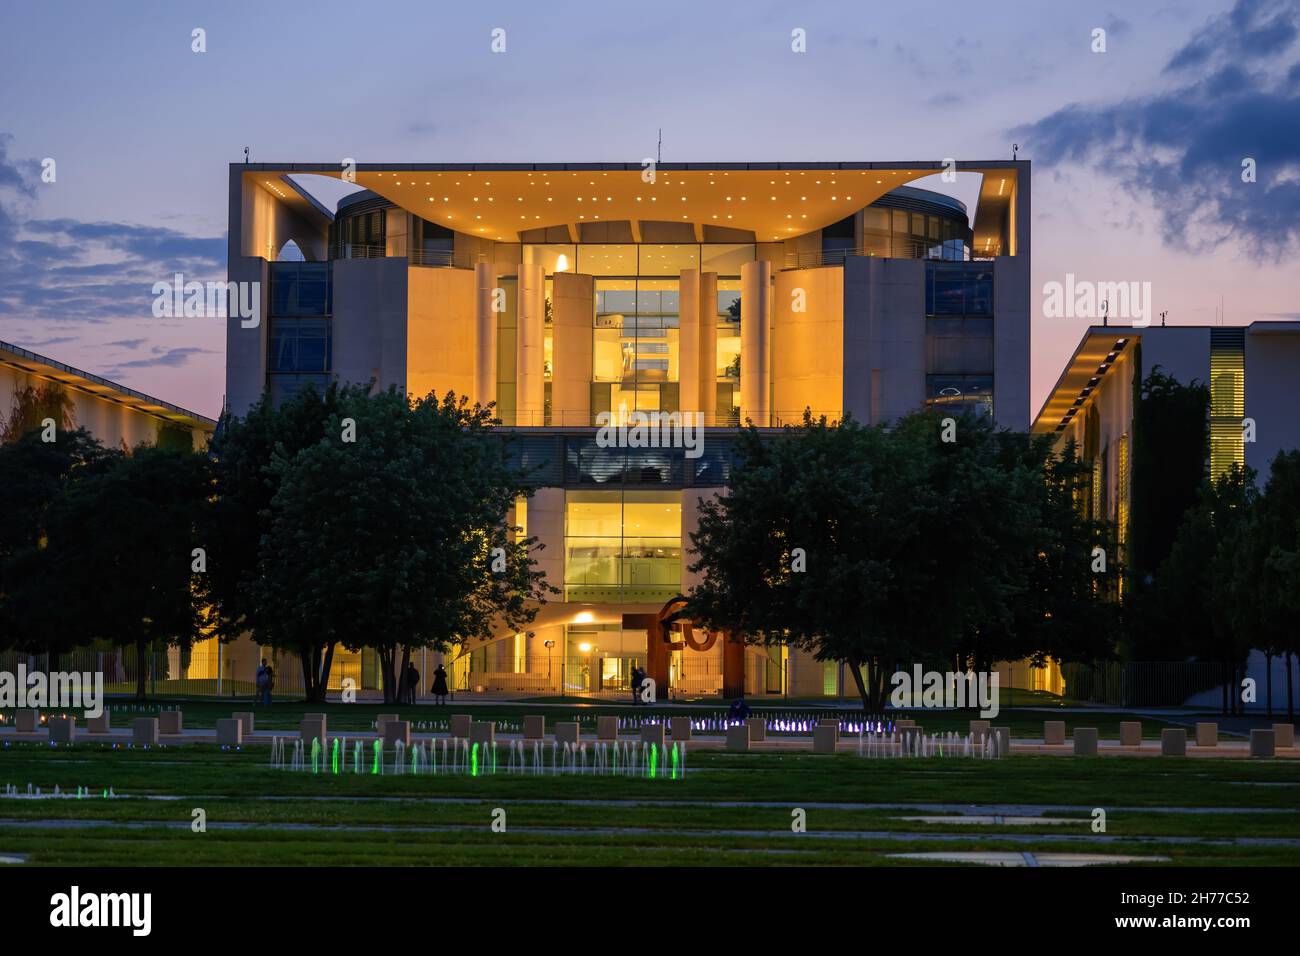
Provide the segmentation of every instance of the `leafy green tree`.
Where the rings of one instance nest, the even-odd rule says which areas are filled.
[[[340,389],[323,438],[293,455],[277,448],[270,465],[276,484],[251,596],[260,609],[263,631],[274,644],[339,643],[352,650],[374,646],[380,658],[386,702],[395,700],[412,648],[425,647],[445,652],[464,639],[489,636],[499,628],[518,629],[533,620],[548,588],[528,552],[535,540],[520,541],[504,519],[517,497],[530,492],[526,474],[509,464],[507,444],[492,432],[491,412],[449,394],[440,401],[433,395],[413,401],[393,387],[375,394],[351,387]],[[308,695],[323,695],[327,668]]]
[[[27,653],[60,653],[71,649],[77,642],[78,631],[67,612],[70,607],[66,582],[50,572],[48,551],[50,510],[72,484],[97,473],[119,454],[106,450],[86,430],[56,431],[53,442],[43,441],[39,418],[29,430],[0,445],[0,533],[0,648],[11,647]]]
[[[279,474],[270,467],[277,452],[288,459],[321,440],[338,407],[338,386],[329,385],[322,394],[310,384],[277,408],[267,393],[241,418],[224,413],[209,447],[215,481],[214,496],[203,516],[200,538],[208,553],[206,622],[214,634],[227,643],[246,633],[257,643],[277,646],[296,653],[302,663],[305,684],[312,699],[322,700],[335,644],[322,634],[299,630],[295,640],[276,644],[271,635],[285,632],[275,617],[255,599],[253,588],[258,576],[259,553],[271,525],[271,504],[279,485]]]
[[[148,648],[163,646],[189,647],[200,635],[203,576],[193,572],[198,515],[212,489],[207,459],[202,455],[141,445],[129,455],[116,456],[97,471],[68,485],[49,510],[48,543],[42,557],[66,601],[60,613],[76,620],[77,643],[101,639],[121,648],[135,648],[137,658],[137,698],[145,698]]]

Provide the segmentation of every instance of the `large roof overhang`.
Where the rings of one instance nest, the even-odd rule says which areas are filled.
[[[205,432],[212,432],[216,425],[215,421],[191,411],[145,394],[6,342],[0,342],[0,364],[30,375],[35,376],[154,417],[170,423]]]
[[[1036,417],[1031,427],[1031,434],[1043,434],[1063,430],[1086,404],[1120,356],[1133,348],[1142,336],[1131,328],[1094,326],[1088,329]]]
[[[347,178],[425,219],[464,233],[498,241],[518,241],[521,231],[553,226],[615,221],[686,222],[754,232],[757,241],[778,241],[831,225],[880,198],[894,188],[946,170],[941,162],[897,163],[663,163],[656,166],[652,180],[641,164],[358,164]],[[984,174],[974,243],[982,255],[999,255],[1004,221],[1022,169],[1027,173],[1028,163],[1023,161],[957,162],[956,171]],[[286,201],[297,203],[301,197],[286,197],[285,176],[308,174],[345,178],[340,164],[233,164]]]

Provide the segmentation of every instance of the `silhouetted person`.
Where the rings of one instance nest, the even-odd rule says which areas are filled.
[[[416,701],[416,697],[420,679],[420,675],[418,671],[411,662],[408,662],[405,677],[405,696],[407,703],[414,705]]]
[[[640,692],[645,676],[645,672],[638,666],[634,666],[631,673],[631,686],[634,706],[640,705]]]
[[[448,685],[447,673],[443,665],[439,664],[434,673],[434,677],[431,688],[431,692],[435,699],[435,704],[440,705],[445,704],[449,692]]]
[[[733,701],[729,708],[729,719],[736,721],[742,721],[748,718],[752,712],[742,696]]]

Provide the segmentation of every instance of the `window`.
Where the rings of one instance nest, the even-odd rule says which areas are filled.
[[[649,603],[661,603],[679,593],[681,580],[681,497],[675,492],[613,491],[576,491],[566,494],[565,563],[565,601]]]
[[[956,415],[968,412],[983,416],[991,416],[993,408],[993,375],[928,374],[926,405],[939,411]]]
[[[271,320],[268,366],[271,372],[325,372],[331,369],[331,336],[330,319],[287,319],[277,318]]]
[[[327,316],[332,313],[332,303],[331,262],[276,262],[269,264],[270,291],[269,304],[271,317]]]
[[[926,281],[926,315],[944,315],[991,316],[993,312],[993,271],[989,264],[940,261],[927,262]]]

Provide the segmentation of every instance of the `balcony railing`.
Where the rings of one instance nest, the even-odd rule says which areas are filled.
[[[784,261],[784,269],[796,269],[843,265],[847,259],[854,257],[867,257],[905,259],[924,259],[962,261],[979,257],[971,256],[966,246],[952,240],[948,242],[913,239],[895,238],[891,241],[882,239],[879,243],[847,248],[829,248],[800,253],[787,252]]]
[[[486,256],[480,253],[475,255],[464,250],[428,249],[414,250],[401,255],[393,255],[386,251],[386,246],[345,243],[338,246],[338,258],[349,259],[393,258],[404,258],[412,265],[435,267],[472,268],[478,262],[487,261]]]

